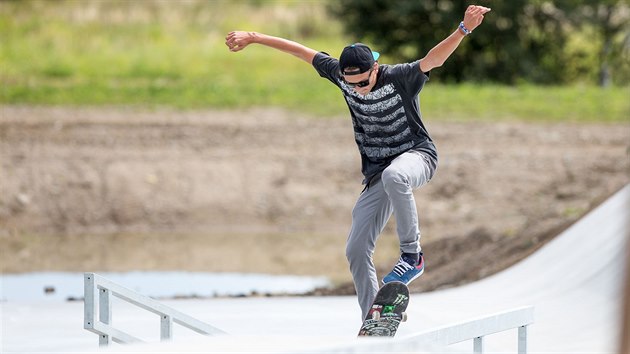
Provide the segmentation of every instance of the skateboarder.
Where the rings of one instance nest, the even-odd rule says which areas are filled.
[[[253,43],[264,45],[293,55],[313,65],[319,75],[329,80],[340,89],[349,108],[353,123],[355,139],[361,156],[364,188],[352,212],[352,225],[347,241],[346,252],[362,312],[362,318],[366,317],[379,286],[372,257],[377,239],[393,212],[396,218],[401,255],[391,272],[383,278],[383,282],[398,281],[408,284],[424,272],[424,260],[420,245],[420,230],[413,190],[429,182],[437,169],[437,150],[422,121],[419,106],[418,95],[428,78],[431,70],[442,65],[467,35],[480,25],[489,8],[471,5],[466,10],[462,21],[454,32],[429,51],[425,57],[410,63],[387,65],[378,63],[379,54],[360,42],[344,48],[338,60],[324,52],[320,52],[289,40],[254,32],[233,31],[226,36],[226,44],[232,52],[238,52]]]

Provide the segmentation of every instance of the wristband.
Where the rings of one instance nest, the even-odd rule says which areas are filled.
[[[459,25],[459,29],[465,34],[463,35],[468,35],[473,32],[469,30],[465,27],[463,20]]]

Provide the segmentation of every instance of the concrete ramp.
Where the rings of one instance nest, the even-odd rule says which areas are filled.
[[[621,323],[621,304],[624,276],[625,248],[628,242],[630,210],[630,185],[627,185],[608,200],[589,213],[537,252],[514,266],[495,275],[462,287],[420,295],[412,300],[415,316],[428,316],[437,323],[454,321],[463,316],[477,315],[515,306],[532,305],[536,307],[535,322],[530,331],[530,347],[532,352],[593,353],[616,353]],[[514,338],[498,338],[495,342],[489,341],[489,352],[513,349]]]

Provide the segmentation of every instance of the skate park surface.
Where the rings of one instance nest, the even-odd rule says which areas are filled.
[[[528,329],[528,353],[617,353],[622,315],[621,301],[623,292],[630,205],[630,186],[629,184],[538,251],[516,265],[480,281],[463,286],[421,294],[412,294],[408,311],[409,320],[400,326],[397,339],[432,329],[530,305],[535,308],[535,321]],[[188,300],[168,300],[163,303],[223,330],[229,334],[213,337],[205,337],[176,325],[172,342],[159,344],[159,318],[122,302],[114,302],[114,326],[151,343],[124,346],[115,344],[106,349],[98,350],[98,337],[82,328],[83,303],[7,302],[0,304],[2,311],[1,349],[3,353],[26,352],[203,352],[325,352],[329,349],[364,344],[365,340],[355,339],[360,323],[360,313],[354,296],[344,297],[289,297]],[[516,352],[517,338],[516,329],[485,337],[484,349],[486,353]],[[425,348],[427,352],[472,353],[472,340],[444,348]]]

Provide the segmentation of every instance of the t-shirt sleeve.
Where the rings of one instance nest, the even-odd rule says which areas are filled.
[[[320,52],[315,55],[312,64],[317,71],[320,76],[329,80],[333,83],[338,86],[339,84],[338,79],[340,74],[339,71],[339,63],[337,59],[333,58],[327,53],[323,52]]]
[[[419,60],[409,63],[399,64],[392,66],[392,73],[400,85],[412,96],[418,95],[425,83],[429,80],[430,72],[424,73],[420,70]]]

